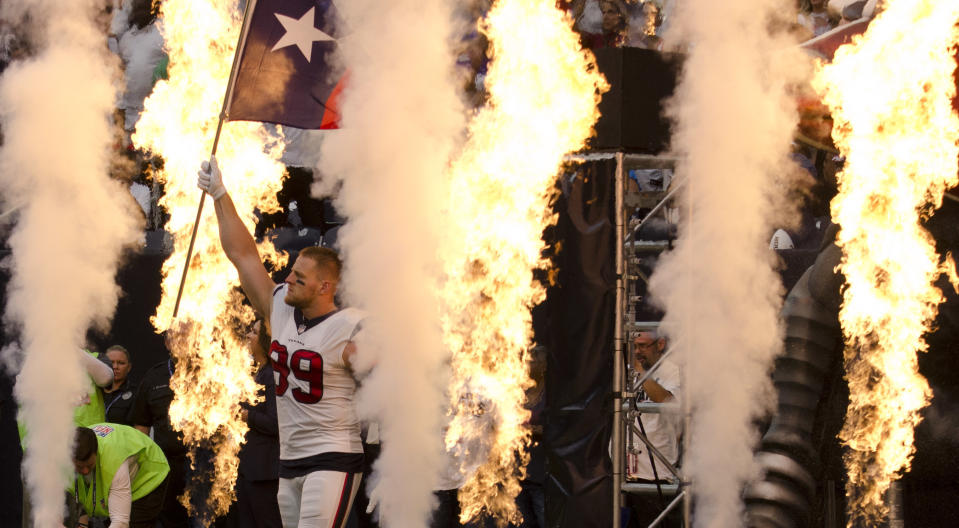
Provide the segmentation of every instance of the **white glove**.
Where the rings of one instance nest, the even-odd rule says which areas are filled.
[[[215,156],[211,156],[210,160],[202,162],[200,171],[198,172],[197,187],[209,194],[215,201],[227,193],[223,184],[221,174]]]
[[[367,514],[373,514],[375,509],[379,507],[380,497],[378,486],[368,491],[369,495],[369,500],[368,505],[366,511]],[[377,513],[377,519],[379,516]]]

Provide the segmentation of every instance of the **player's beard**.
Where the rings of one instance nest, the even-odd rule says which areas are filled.
[[[284,302],[288,305],[292,307],[297,308],[302,310],[305,304],[303,299],[293,295],[288,291],[284,298]]]

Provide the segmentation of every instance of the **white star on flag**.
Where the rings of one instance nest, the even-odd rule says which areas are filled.
[[[315,6],[309,9],[301,18],[297,19],[277,13],[273,13],[287,31],[270,51],[274,51],[295,44],[309,63],[311,60],[313,43],[319,41],[327,41],[334,40],[331,36],[316,28],[314,24],[314,18]]]

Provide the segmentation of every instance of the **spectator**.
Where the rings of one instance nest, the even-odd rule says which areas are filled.
[[[187,468],[189,463],[187,456],[187,449],[179,432],[173,430],[168,413],[174,394],[170,382],[176,365],[172,358],[152,367],[146,373],[135,394],[129,419],[139,431],[147,434],[153,428],[153,438],[165,456],[170,469],[167,491],[159,518],[160,524],[165,528],[188,528],[189,518],[185,508],[177,499],[185,490]]]
[[[236,485],[236,501],[230,511],[228,526],[242,528],[281,528],[282,524],[277,501],[278,484],[279,444],[274,375],[267,354],[270,343],[269,336],[259,322],[251,336],[251,349],[257,369],[255,381],[264,388],[260,391],[265,398],[254,406],[244,405],[243,416],[250,428],[246,436],[246,442],[238,453],[239,462],[238,477]]]
[[[583,46],[592,49],[607,47],[621,47],[627,43],[627,32],[629,16],[627,8],[622,0],[599,0],[595,2],[588,0],[580,19],[583,23],[580,28]],[[599,11],[600,17],[599,34],[588,30],[593,27],[585,25],[592,19],[588,18],[595,15],[591,14],[592,2]]]
[[[878,5],[878,0],[832,0],[830,3],[830,9],[835,9],[841,17],[840,25],[850,23],[862,19],[870,20],[875,16]]]
[[[457,59],[457,69],[461,76],[463,89],[469,103],[474,107],[480,106],[485,100],[486,95],[485,86],[485,79],[487,72],[489,60],[488,55],[489,43],[485,35],[474,29],[462,38],[459,46],[460,50]]]
[[[465,8],[460,11],[460,15],[464,18],[463,23],[468,30],[461,38],[457,47],[457,70],[461,78],[461,82],[468,102],[474,107],[480,106],[486,99],[485,82],[489,60],[489,43],[485,34],[479,31],[478,26],[481,19],[485,17],[490,8],[490,0],[471,0]]]
[[[663,47],[663,40],[658,34],[659,29],[663,22],[662,8],[655,2],[651,0],[638,4],[629,4],[627,9],[629,16],[627,37],[629,46],[660,51]]]
[[[841,9],[841,16],[840,25],[847,24],[863,17],[864,8],[866,4],[866,0],[859,0],[848,3]]]
[[[629,429],[631,449],[626,454],[627,465],[626,474],[629,480],[653,483],[661,483],[672,479],[673,475],[662,462],[655,457],[632,427],[636,427],[671,464],[677,464],[679,459],[681,428],[677,415],[665,411],[658,413],[641,413]],[[635,334],[631,362],[634,373],[632,391],[637,393],[636,402],[664,403],[677,400],[680,396],[681,385],[679,367],[663,355],[667,342],[654,331],[645,331]],[[627,501],[639,526],[646,526],[656,518],[666,506],[661,495],[658,503],[642,495],[628,494]],[[638,383],[649,370],[653,371],[642,383]]]
[[[792,157],[811,178],[802,178],[802,172],[793,180],[797,182],[796,203],[802,202],[802,220],[799,227],[790,227],[786,230],[796,249],[811,250],[818,250],[825,225],[827,225],[830,214],[829,204],[836,192],[837,187],[835,176],[841,162],[837,158],[838,153],[831,137],[833,122],[830,111],[814,93],[805,90],[798,95],[799,122],[794,144]]]
[[[816,143],[826,148],[835,149],[831,134],[834,122],[829,109],[817,96],[809,92],[803,92],[798,99],[799,122],[798,131],[801,136],[808,139],[807,143]]]
[[[796,94],[799,121],[790,156],[794,164],[787,164],[781,177],[787,184],[786,189],[788,202],[797,206],[800,221],[773,226],[769,248],[775,250],[782,262],[781,276],[787,291],[811,263],[819,251],[823,236],[831,223],[829,205],[836,191],[835,175],[839,162],[836,156],[838,152],[831,138],[833,122],[829,109],[811,89],[803,86]]]
[[[122,345],[113,345],[107,349],[106,356],[111,362],[114,376],[112,385],[108,388],[103,388],[105,404],[105,422],[121,424],[132,426],[130,419],[130,414],[133,403],[134,394],[129,382],[128,376],[132,366],[128,351]]]
[[[88,526],[90,516],[110,516],[110,528],[153,528],[162,504],[169,470],[166,460],[159,448],[149,437],[130,427],[118,424],[101,423],[89,427],[77,427],[74,440],[73,462],[76,472],[72,488],[74,498],[82,509],[79,526]]]
[[[798,18],[798,23],[809,32],[811,37],[822,35],[835,27],[835,19],[829,15],[827,8],[827,0],[801,0],[800,11]]]
[[[878,0],[828,0],[827,11],[832,19],[840,21],[840,25],[852,22],[861,18],[871,19],[875,15],[878,5]]]
[[[124,128],[128,133],[133,131],[143,109],[144,100],[151,92],[155,83],[154,71],[164,58],[163,40],[155,21],[154,3],[149,0],[132,0],[130,8],[129,19],[130,27],[118,36],[118,52],[124,64],[125,87],[117,107],[124,111]]]
[[[567,4],[569,12],[574,21],[574,29],[581,34],[597,34],[602,32],[602,13],[598,5],[597,0],[573,0]]]

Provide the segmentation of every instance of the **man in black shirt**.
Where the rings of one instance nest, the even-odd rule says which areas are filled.
[[[186,483],[186,473],[188,465],[187,450],[180,433],[173,430],[168,413],[174,394],[170,386],[170,382],[175,366],[174,360],[170,359],[150,368],[146,373],[134,397],[129,421],[138,429],[146,434],[153,428],[153,439],[166,456],[170,469],[164,505],[159,517],[160,523],[164,528],[186,528],[190,525],[187,511],[179,502],[178,497],[183,494]]]
[[[262,387],[259,393],[265,398],[254,406],[243,404],[243,416],[249,427],[245,442],[238,455],[239,463],[236,487],[237,498],[231,511],[233,523],[228,526],[242,528],[283,528],[277,500],[279,468],[279,444],[274,375],[267,353],[270,345],[269,334],[259,322],[257,332],[251,336],[251,351],[258,369],[254,380]]]

